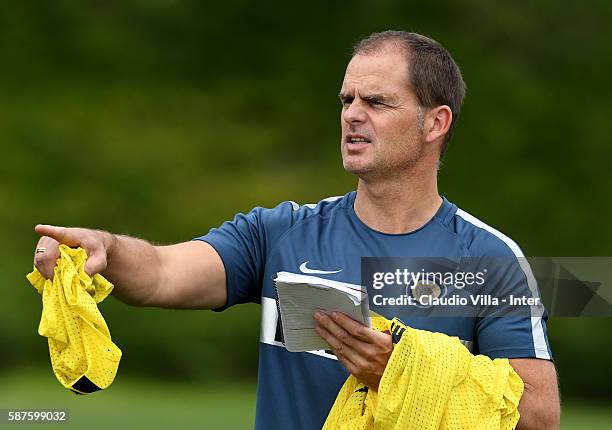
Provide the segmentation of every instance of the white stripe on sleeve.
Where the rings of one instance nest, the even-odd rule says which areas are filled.
[[[537,282],[529,265],[523,253],[518,244],[504,234],[463,210],[457,209],[456,214],[468,222],[479,228],[483,229],[493,234],[505,243],[512,251],[517,258],[520,266],[526,276],[529,288],[534,298],[539,298]],[[535,353],[537,358],[547,359],[551,359],[545,338],[542,317],[532,315],[541,315],[541,304],[539,312],[537,307],[531,305],[531,327]]]

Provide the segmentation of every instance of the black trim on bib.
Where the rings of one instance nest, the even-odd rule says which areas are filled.
[[[399,343],[400,340],[402,335],[406,329],[406,328],[401,321],[400,321],[396,318],[393,319],[395,320],[392,320],[390,329],[392,338],[392,342],[395,344]]]
[[[86,394],[101,390],[103,390],[95,384],[85,376],[82,376],[79,380],[75,382],[72,386],[73,391],[77,391],[81,394]]]

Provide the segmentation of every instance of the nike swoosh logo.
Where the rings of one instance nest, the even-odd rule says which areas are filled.
[[[300,265],[299,269],[302,273],[309,274],[333,274],[338,273],[342,271],[342,269],[331,271],[312,269],[308,268],[307,265],[308,261],[306,261]]]

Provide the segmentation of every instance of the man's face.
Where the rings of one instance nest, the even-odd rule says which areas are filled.
[[[344,169],[365,179],[393,176],[411,167],[421,158],[423,150],[422,129],[416,97],[408,85],[407,68],[405,54],[398,50],[389,49],[380,53],[368,55],[356,55],[348,64],[340,94],[342,104],[341,123],[342,134],[341,147]]]

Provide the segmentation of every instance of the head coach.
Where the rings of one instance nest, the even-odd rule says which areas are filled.
[[[58,256],[58,243],[84,247],[88,253],[87,273],[101,273],[117,286],[113,293],[126,303],[141,306],[222,310],[239,303],[261,302],[262,312],[256,422],[256,429],[320,429],[348,372],[376,390],[394,345],[389,335],[366,328],[342,315],[315,315],[318,334],[326,340],[333,352],[320,351],[289,353],[279,341],[273,275],[279,271],[299,272],[360,284],[360,262],[362,256],[501,256],[520,259],[524,255],[514,241],[439,195],[437,184],[438,165],[456,125],[466,88],[459,69],[449,53],[437,42],[419,34],[397,31],[371,34],[356,45],[340,90],[341,151],[344,169],[358,177],[357,191],[304,206],[288,200],[271,209],[258,207],[191,241],[167,246],[155,246],[143,240],[98,230],[39,225],[34,229],[41,235],[35,255],[35,266],[49,279]],[[559,426],[559,400],[556,373],[546,335],[546,317],[464,319],[465,323],[450,325],[439,318],[419,323],[419,328],[455,336],[472,346],[472,353],[507,358],[526,385],[519,407],[519,429],[553,429]],[[522,273],[520,283],[527,287],[527,273]]]

